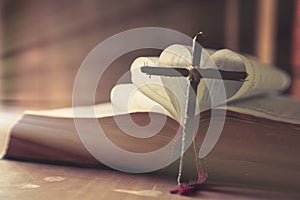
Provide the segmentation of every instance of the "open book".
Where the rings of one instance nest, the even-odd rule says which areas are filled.
[[[186,90],[188,82],[185,78],[178,78],[151,76],[142,73],[140,69],[145,64],[152,66],[168,66],[185,67],[189,65],[191,58],[191,48],[180,45],[172,45],[164,50],[159,57],[141,57],[136,59],[131,66],[132,83],[116,85],[111,94],[111,102],[91,106],[39,111],[26,111],[23,116],[13,127],[10,132],[10,138],[5,158],[48,162],[99,166],[103,164],[116,169],[129,172],[147,172],[154,171],[165,174],[177,175],[177,161],[180,150],[180,142],[186,99]],[[196,145],[200,148],[199,156],[203,165],[204,170],[208,172],[208,182],[247,184],[275,187],[294,188],[300,187],[300,161],[299,157],[300,149],[300,102],[284,97],[277,94],[289,86],[289,77],[283,72],[275,68],[263,65],[253,58],[243,56],[225,49],[216,51],[205,51],[202,56],[201,68],[215,66],[220,69],[232,71],[245,71],[249,74],[247,80],[243,82],[212,80],[206,79],[199,84],[197,100],[196,117],[199,121],[197,125]],[[193,149],[187,148],[184,164],[184,174],[189,180],[196,179]],[[210,145],[202,147],[204,143]]]

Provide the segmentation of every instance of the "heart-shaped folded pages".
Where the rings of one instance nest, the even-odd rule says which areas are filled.
[[[186,67],[191,65],[191,51],[190,47],[179,45],[172,45],[165,49],[161,54],[158,61],[154,58],[141,57],[135,60],[131,66],[132,82],[141,92],[156,102],[160,104],[170,112],[174,119],[182,123],[187,99],[186,95],[188,83],[187,78],[160,76],[150,76],[141,72],[141,66],[182,67]],[[210,109],[211,105],[211,98],[214,97],[213,105],[219,105],[225,102],[226,98],[223,82],[220,80],[213,80],[203,79],[198,88],[198,103],[196,106],[196,114],[205,110]],[[216,66],[210,57],[209,53],[203,49],[201,60],[201,68],[217,68]]]

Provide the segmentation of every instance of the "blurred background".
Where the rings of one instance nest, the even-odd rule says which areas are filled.
[[[41,109],[71,106],[73,81],[82,61],[97,44],[111,36],[128,29],[147,26],[153,26],[174,29],[192,37],[201,30],[205,32],[206,38],[205,47],[217,49],[228,48],[241,53],[251,54],[257,57],[263,62],[273,64],[287,71],[293,78],[293,82],[288,92],[295,98],[300,98],[300,0],[188,0],[184,1],[174,0],[157,1],[153,0],[87,0],[0,0],[0,100],[3,105],[18,106]],[[108,101],[110,91],[122,74],[129,70],[131,62],[138,56],[151,55],[159,55],[159,51],[150,50],[132,52],[120,57],[108,69],[104,77],[100,80],[96,102]]]

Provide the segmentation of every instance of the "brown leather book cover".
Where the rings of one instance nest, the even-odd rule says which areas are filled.
[[[215,147],[205,158],[201,160],[205,171],[209,174],[208,183],[223,183],[241,185],[248,185],[271,188],[277,188],[291,190],[297,190],[300,185],[300,162],[299,158],[300,152],[300,125],[276,121],[233,112],[227,112],[224,128],[218,141]],[[75,165],[83,167],[103,167],[103,165],[88,152],[80,140],[76,131],[73,119],[60,118],[30,115],[26,115],[13,127],[7,153],[5,158],[12,159],[68,165]],[[105,133],[110,140],[112,142],[121,148],[129,151],[141,153],[155,150],[160,148],[169,143],[176,134],[177,130],[181,128],[176,121],[168,117],[166,124],[158,134],[152,137],[145,139],[139,139],[129,136],[120,130],[116,125],[113,117],[98,118],[99,124],[103,125]],[[196,180],[197,175],[195,168],[194,153],[192,149],[188,149],[187,154],[184,175],[188,180]],[[205,112],[202,116],[196,139],[198,146],[201,145],[204,135],[210,122],[210,112]],[[170,175],[176,177],[178,170],[178,161],[163,169],[156,172],[160,174]],[[134,113],[130,116],[138,123],[146,123],[149,118],[148,113]],[[212,120],[212,126],[216,126],[219,122],[217,117]],[[154,120],[159,122],[162,116],[158,113]],[[115,116],[118,118],[126,117],[126,115]],[[87,122],[92,119],[86,118]]]

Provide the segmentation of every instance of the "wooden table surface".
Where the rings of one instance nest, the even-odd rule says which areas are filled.
[[[13,199],[31,200],[40,199],[70,199],[74,200],[79,199],[89,199],[93,200],[108,199],[128,199],[132,200],[139,199],[300,199],[297,194],[287,193],[283,193],[276,191],[269,191],[254,189],[215,185],[209,185],[205,190],[197,192],[194,196],[188,197],[170,194],[168,190],[176,188],[176,182],[173,178],[160,176],[152,174],[129,174],[107,169],[99,169],[81,168],[69,166],[63,166],[23,162],[8,160],[0,160],[0,199],[6,200]]]

